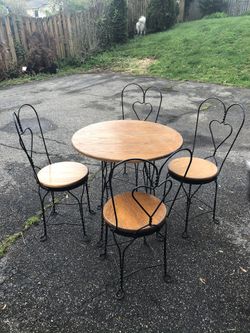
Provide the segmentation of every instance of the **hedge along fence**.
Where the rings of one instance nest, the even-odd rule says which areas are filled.
[[[73,57],[83,57],[96,51],[101,49],[101,37],[98,27],[98,23],[108,10],[107,4],[99,2],[96,5],[82,12],[76,12],[71,14],[62,12],[54,16],[43,18],[24,17],[12,15],[4,17],[0,17],[0,69],[8,69],[20,63],[20,49],[25,57],[30,48],[30,40],[33,33],[38,33],[42,36],[44,41],[50,49],[52,49],[57,60]],[[131,36],[135,29],[135,25],[140,15],[146,15],[146,11],[150,0],[128,0],[128,31]]]

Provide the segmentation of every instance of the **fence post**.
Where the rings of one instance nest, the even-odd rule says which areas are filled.
[[[12,62],[15,66],[17,63],[17,59],[15,47],[12,31],[11,32],[10,20],[9,16],[6,16],[5,20],[6,26],[6,35],[8,40],[8,44],[10,51],[12,59]]]

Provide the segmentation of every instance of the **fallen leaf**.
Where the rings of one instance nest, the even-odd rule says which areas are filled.
[[[245,273],[247,273],[247,270],[240,266],[240,270]]]
[[[208,283],[207,282],[207,279],[205,278],[201,278],[200,276],[199,280],[204,284]]]

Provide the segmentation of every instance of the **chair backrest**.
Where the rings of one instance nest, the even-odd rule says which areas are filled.
[[[37,171],[41,168],[35,164],[34,159],[34,155],[36,152],[34,149],[34,132],[37,132],[39,140],[41,140],[44,151],[47,158],[49,165],[51,162],[47,148],[40,121],[39,117],[37,112],[33,106],[29,104],[24,104],[17,110],[19,111],[13,113],[14,122],[17,133],[19,138],[19,142],[21,147],[24,151],[28,159],[33,170],[36,181],[39,182],[37,175]],[[35,121],[33,126],[27,123],[29,122],[27,118],[22,118],[22,114],[25,109],[25,116],[27,113],[33,117],[28,119],[33,121],[35,116]],[[37,127],[36,131],[34,131],[34,127]]]
[[[197,147],[197,141],[200,133],[199,131],[201,119],[201,115],[205,116],[204,117],[203,122],[205,122],[208,132],[207,131],[209,138],[210,136],[211,152],[209,155],[204,158],[208,159],[212,159],[218,167],[220,172],[241,130],[245,121],[245,111],[242,105],[235,103],[226,108],[225,103],[218,98],[212,97],[205,100],[200,104],[198,109],[192,150],[194,154],[194,152]],[[201,131],[204,137],[204,127]],[[218,158],[218,153],[220,150],[220,158]],[[211,117],[208,116],[211,110]]]
[[[159,170],[155,164],[147,160],[134,158],[132,159],[125,160],[112,166],[108,181],[109,185],[112,204],[117,229],[119,226],[119,221],[115,199],[115,195],[127,192],[131,193],[133,199],[140,209],[147,222],[143,227],[143,229],[152,225],[153,218],[162,205],[169,196],[172,198],[171,205],[168,206],[168,216],[170,213],[173,205],[179,192],[181,184],[179,184],[177,188],[173,186],[173,182],[167,173],[163,182],[159,183],[160,177],[160,173],[163,168]],[[136,186],[128,179],[124,179],[125,175],[123,174],[124,166],[128,167],[131,163],[137,166],[139,175]],[[153,207],[151,206],[149,212],[138,195],[137,192],[154,195],[158,198]],[[120,184],[120,187],[116,185],[117,180]],[[166,171],[165,163],[164,164],[164,168]],[[141,231],[141,228],[136,231]]]
[[[122,119],[131,118],[141,120],[151,120],[157,123],[160,111],[162,102],[162,94],[159,88],[151,86],[144,90],[139,84],[135,83],[130,83],[125,86],[121,93]]]

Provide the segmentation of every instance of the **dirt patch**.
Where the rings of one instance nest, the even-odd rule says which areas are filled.
[[[139,75],[147,75],[148,73],[148,68],[157,61],[153,58],[135,59],[137,58],[133,59],[129,59],[128,62],[121,67],[120,64],[117,66],[115,66],[111,69],[114,71],[129,73],[131,73]]]
[[[136,61],[137,63],[138,68],[143,71],[146,71],[149,67],[151,65],[155,63],[156,61],[156,59],[150,58],[144,58],[146,59],[141,59]]]

